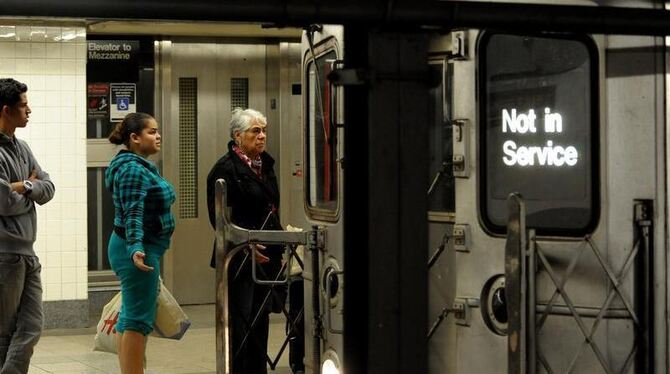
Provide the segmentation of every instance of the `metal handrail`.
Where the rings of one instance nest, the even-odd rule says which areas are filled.
[[[507,200],[508,215],[507,238],[505,248],[505,292],[507,300],[508,328],[508,373],[527,373],[527,346],[528,342],[527,325],[528,321],[527,304],[527,273],[526,260],[527,240],[525,203],[519,193],[511,193]]]
[[[227,207],[227,192],[225,180],[220,179],[215,182],[216,241],[216,345],[217,353],[216,362],[217,374],[230,374],[232,366],[232,348],[230,332],[228,276],[229,266],[233,256],[246,246],[250,244],[309,244],[314,247],[318,247],[315,230],[299,232],[256,230],[247,230],[236,225],[231,221]]]
[[[255,262],[256,254],[258,250],[256,246],[252,244],[251,248],[253,261],[252,262],[252,278],[255,283],[262,285],[284,285],[288,283],[289,276],[287,272],[286,276],[282,279],[278,280],[269,280],[259,279],[257,275],[257,265]]]

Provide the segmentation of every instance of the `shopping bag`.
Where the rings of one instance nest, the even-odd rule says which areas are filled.
[[[289,276],[298,276],[302,274],[303,269],[300,264],[297,258],[302,262],[304,267],[304,245],[297,245],[295,252],[295,256],[291,256],[289,259]],[[290,225],[286,225],[286,231],[293,232],[302,232],[303,230],[302,228],[294,227]]]
[[[161,280],[160,285],[160,290],[157,302],[157,312],[152,335],[163,338],[174,339],[181,339],[191,324],[191,321],[165,286]],[[115,327],[118,320],[122,301],[121,292],[118,292],[104,307],[99,321],[96,327],[96,334],[94,340],[94,350],[113,353],[117,353],[117,344],[116,346],[117,335]]]
[[[117,343],[118,335],[115,328],[118,319],[122,301],[121,292],[119,292],[104,306],[101,318],[96,329],[96,334],[94,338],[94,351],[99,351],[117,354]],[[145,356],[143,362],[143,367],[146,368],[146,349],[147,339],[144,340],[145,348]]]
[[[118,320],[121,304],[121,293],[119,292],[104,306],[100,321],[98,323],[96,329],[96,334],[94,340],[94,351],[100,351],[113,353],[117,353],[117,344],[116,346],[117,335],[115,327]]]
[[[161,281],[160,284],[160,290],[158,298],[157,312],[154,327],[154,335],[157,337],[180,340],[192,323],[170,292]]]

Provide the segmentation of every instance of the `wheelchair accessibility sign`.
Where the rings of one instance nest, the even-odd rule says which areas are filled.
[[[120,111],[126,111],[129,109],[130,103],[130,102],[129,98],[117,98],[117,109]]]
[[[136,84],[132,83],[110,83],[111,108],[110,113],[110,121],[115,121],[122,120],[127,114],[136,112]]]

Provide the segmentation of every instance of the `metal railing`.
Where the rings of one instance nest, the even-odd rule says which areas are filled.
[[[638,215],[640,201],[635,203],[636,218],[635,223],[636,236],[632,248],[628,253],[618,273],[613,270],[590,235],[579,238],[542,238],[542,242],[572,242],[578,245],[578,250],[574,251],[561,277],[550,260],[548,253],[541,245],[534,231],[526,229],[525,214],[525,205],[520,195],[512,193],[508,199],[509,215],[505,262],[506,294],[509,319],[508,336],[508,373],[536,373],[538,362],[547,373],[556,373],[557,369],[548,359],[540,343],[540,335],[549,315],[572,316],[583,337],[580,347],[570,360],[564,373],[573,373],[579,359],[587,348],[591,349],[605,373],[627,373],[637,358],[641,365],[640,372],[646,372],[649,367],[646,337],[650,331],[648,323],[638,317],[639,312],[622,289],[623,281],[630,273],[636,259],[648,259],[651,251],[649,238],[651,222],[648,214]],[[608,285],[605,299],[598,308],[580,308],[575,304],[565,286],[573,274],[583,254],[588,252],[592,253],[605,276]],[[595,338],[595,334],[603,320],[609,318],[632,320],[634,335],[631,342],[632,346],[619,370],[613,367]],[[539,305],[536,299],[537,275],[543,270],[555,288],[547,304]],[[610,309],[617,295],[625,309]],[[645,285],[638,285],[637,291],[648,296],[648,281]],[[642,309],[650,307],[647,296],[641,305]],[[589,329],[584,318],[592,318],[593,322]],[[560,295],[565,305],[555,305]],[[640,278],[644,279],[649,274],[643,273]]]
[[[230,320],[230,312],[228,276],[231,259],[239,252],[252,244],[287,245],[291,248],[290,256],[295,256],[295,251],[291,246],[300,244],[309,245],[308,249],[313,253],[323,246],[323,238],[318,229],[314,228],[310,231],[295,232],[262,230],[247,230],[236,225],[231,221],[227,207],[226,182],[222,179],[218,179],[215,186],[216,232],[216,347],[217,351],[216,366],[217,374],[230,374],[232,370],[232,362],[235,356],[232,351]],[[286,284],[287,278],[279,279],[285,268],[285,263],[274,280],[263,280],[256,276],[255,266],[252,266],[254,282],[269,286],[262,305],[252,321],[243,320],[249,329],[241,345],[246,343],[261,312],[263,307],[270,299],[274,292],[273,287]],[[305,312],[301,310],[295,320],[290,322],[287,336],[277,356],[274,360],[266,356],[268,364],[274,369],[287,344],[290,334],[295,328],[295,323]],[[289,315],[284,305],[281,310],[288,319]],[[318,352],[315,352],[315,363],[319,361]],[[267,278],[265,273],[259,268],[262,277]],[[302,261],[298,260],[302,268]],[[257,250],[252,247],[252,251]]]

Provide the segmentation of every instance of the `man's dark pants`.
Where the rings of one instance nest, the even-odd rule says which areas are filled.
[[[41,266],[37,257],[13,254],[0,253],[0,374],[27,374],[34,347],[39,340],[43,325],[42,288],[40,276]]]

